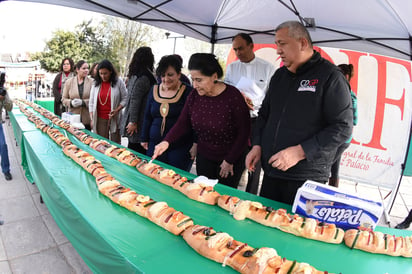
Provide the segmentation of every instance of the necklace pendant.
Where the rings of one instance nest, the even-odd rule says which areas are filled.
[[[162,103],[160,106],[160,113],[162,117],[166,117],[168,115],[169,109],[169,104],[167,103]]]

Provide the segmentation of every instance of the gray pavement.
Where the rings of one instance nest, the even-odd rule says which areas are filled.
[[[14,178],[10,181],[6,181],[0,172],[0,220],[4,220],[4,224],[0,226],[0,274],[9,274],[13,273],[18,274],[28,273],[32,274],[41,273],[57,273],[61,274],[70,273],[93,273],[88,267],[59,228],[50,214],[45,204],[40,203],[40,194],[35,184],[31,184],[25,177],[21,164],[21,159],[20,146],[17,146],[9,120],[3,124],[7,141],[11,166],[11,173]]]
[[[57,273],[61,274],[70,273],[92,273],[88,267],[61,231],[50,214],[45,204],[40,203],[40,195],[36,185],[27,181],[21,166],[21,158],[20,147],[16,143],[9,120],[3,124],[8,145],[13,180],[7,182],[0,172],[0,220],[4,220],[4,224],[0,226],[0,274],[41,273]],[[394,227],[397,223],[401,222],[412,208],[412,177],[404,177],[390,215],[391,223],[387,224],[382,217],[379,225]],[[358,193],[367,195],[371,198],[379,199],[386,196],[389,190],[358,183],[342,180],[340,184],[341,188],[349,189]],[[245,188],[242,183],[240,189]],[[412,230],[412,226],[408,229]]]

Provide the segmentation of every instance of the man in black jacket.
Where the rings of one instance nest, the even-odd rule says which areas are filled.
[[[336,149],[351,136],[353,124],[353,118],[349,84],[335,65],[321,57],[319,53],[313,50],[313,46],[309,33],[303,25],[296,21],[289,21],[283,23],[276,28],[275,42],[277,46],[277,52],[282,60],[284,66],[277,70],[270,82],[268,91],[260,109],[253,135],[253,147],[246,159],[246,167],[253,172],[257,161],[261,159],[265,175],[262,183],[261,196],[292,205],[298,188],[307,180],[312,180],[323,183],[327,182]]]

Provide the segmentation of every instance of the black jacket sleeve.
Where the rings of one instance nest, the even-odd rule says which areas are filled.
[[[347,141],[351,137],[353,126],[353,113],[351,101],[350,88],[345,78],[339,71],[335,71],[330,76],[324,87],[323,106],[323,117],[325,117],[326,124],[318,133],[301,143],[307,160],[311,161],[326,154],[334,154],[336,148]]]

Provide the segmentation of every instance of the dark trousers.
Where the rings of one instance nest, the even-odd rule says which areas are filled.
[[[63,107],[63,103],[62,105],[61,101],[56,101],[55,99],[54,104],[54,114],[55,114],[61,117],[62,113],[63,111],[64,113]]]
[[[255,171],[253,172],[248,172],[248,180],[246,188],[246,192],[258,195],[258,191],[260,179],[261,169],[262,167],[260,159],[256,164],[255,167]],[[253,133],[254,129],[256,118],[251,118],[251,130]],[[252,147],[249,147],[247,152],[249,152]]]
[[[261,169],[262,167],[260,159],[256,164],[255,167],[255,171],[253,172],[248,172],[248,180],[246,188],[246,192],[258,195],[258,191],[260,179]]]
[[[7,173],[10,172],[10,165],[8,153],[8,149],[5,138],[4,133],[3,126],[0,122],[0,148],[1,164],[1,168],[3,173]]]
[[[232,176],[229,175],[226,179],[219,176],[221,161],[216,161],[210,160],[206,158],[199,154],[197,154],[196,159],[196,169],[197,175],[202,175],[207,177],[210,179],[218,179],[220,184],[223,184],[237,189],[244,167],[244,157],[240,157],[240,158],[237,162],[233,164],[234,175]]]
[[[190,172],[193,162],[191,158],[190,152],[191,144],[189,143],[184,144],[180,143],[178,144],[174,144],[169,146],[168,150],[158,157],[157,156],[157,160],[170,165],[186,171]],[[148,149],[146,155],[152,157],[155,147],[160,142],[153,142],[153,140],[149,140]]]
[[[412,211],[411,209],[408,215],[403,222],[405,222],[412,223]]]
[[[261,189],[260,196],[264,197],[280,202],[291,205],[293,205],[294,200],[298,189],[302,186],[305,180],[300,181],[298,180],[288,180],[275,178],[264,175]]]
[[[334,179],[338,179],[339,177],[339,172],[341,157],[342,153],[349,147],[350,143],[345,143],[341,145],[337,150],[333,165],[332,164],[331,171],[331,175],[330,177]]]

